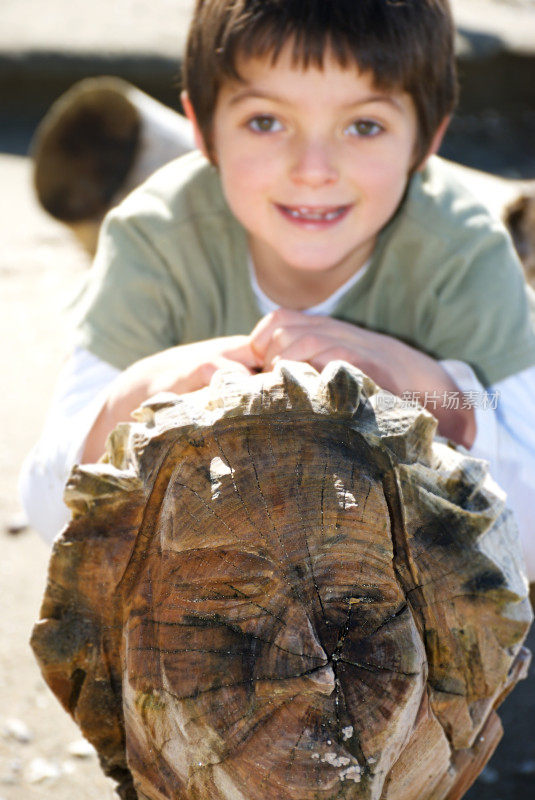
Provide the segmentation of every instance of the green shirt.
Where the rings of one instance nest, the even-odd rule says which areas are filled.
[[[250,282],[246,232],[232,214],[223,196],[217,170],[196,151],[164,166],[109,213],[102,227],[96,259],[81,304],[77,344],[120,369],[139,359],[172,346],[224,335],[249,333],[261,316]],[[469,363],[486,386],[535,364],[534,293],[526,288],[522,270],[506,231],[451,174],[448,164],[435,156],[424,171],[413,176],[398,211],[379,236],[368,270],[340,299],[332,316],[397,337],[434,357],[458,359]]]

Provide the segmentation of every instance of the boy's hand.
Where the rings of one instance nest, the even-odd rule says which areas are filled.
[[[136,387],[143,392],[143,400],[159,392],[170,391],[179,394],[194,391],[208,385],[213,374],[219,369],[237,370],[248,374],[259,369],[261,365],[251,347],[249,336],[228,336],[174,347],[160,352],[139,361],[130,366],[123,374],[127,388]]]
[[[272,368],[275,361],[281,358],[308,362],[320,372],[330,361],[340,359],[356,366],[372,378],[379,386],[399,396],[405,392],[418,393],[421,398],[427,395],[457,392],[458,388],[438,362],[429,356],[390,336],[378,333],[328,317],[281,309],[269,314],[260,321],[251,334],[252,349],[266,370]],[[452,409],[434,403],[431,411],[439,422],[439,431],[452,440],[467,447],[473,444],[476,432],[474,412],[472,408]]]
[[[250,374],[262,367],[250,344],[250,336],[228,336],[170,348],[136,362],[119,375],[112,385],[108,397],[87,438],[81,462],[95,462],[102,454],[107,436],[120,421],[130,421],[132,412],[147,398],[161,392],[168,391],[180,394],[197,390],[207,385],[215,371],[222,368],[241,371]]]

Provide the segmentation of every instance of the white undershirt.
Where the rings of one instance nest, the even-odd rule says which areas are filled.
[[[331,295],[319,304],[303,310],[303,313],[327,316],[333,312],[340,299],[346,292],[360,281],[369,268],[370,261],[368,261]],[[248,266],[251,285],[261,314],[265,315],[278,309],[281,306],[271,299],[259,286],[253,262],[249,254],[248,261]]]
[[[108,394],[110,385],[121,372],[82,348],[76,350],[62,369],[41,437],[24,462],[19,483],[22,502],[31,525],[50,542],[69,519],[69,511],[63,501],[63,491],[72,467],[79,459],[87,436]],[[476,437],[470,453],[489,462],[491,474],[507,493],[509,506],[514,511],[519,529],[530,580],[535,580],[535,525],[533,521],[533,505],[535,495],[535,366],[493,384],[486,391],[489,397],[497,393],[497,408],[483,408],[481,402],[475,405]],[[462,393],[475,392],[480,399],[486,392],[467,363],[453,360],[439,362]],[[364,275],[365,267],[326,300],[307,312],[327,315],[332,312],[342,294]],[[259,287],[252,268],[251,282],[260,310],[264,314],[278,307]]]

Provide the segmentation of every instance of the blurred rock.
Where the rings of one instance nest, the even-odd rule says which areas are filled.
[[[0,783],[4,785],[14,785],[20,782],[21,773],[22,769],[22,763],[20,759],[12,759],[7,765],[7,772],[0,777]]]
[[[70,743],[67,748],[67,752],[72,756],[83,759],[95,756],[96,752],[94,747],[84,738],[81,738]]]
[[[12,739],[20,743],[28,743],[32,741],[33,735],[29,728],[24,721],[16,718],[12,718],[5,721],[3,732],[5,738]]]
[[[62,772],[61,768],[57,762],[40,757],[36,757],[30,763],[26,775],[27,781],[31,784],[40,783],[44,781],[52,781],[57,779],[61,776]]]
[[[11,515],[5,527],[6,532],[12,535],[16,535],[25,531],[28,527],[28,521],[25,513],[21,511],[15,514]]]

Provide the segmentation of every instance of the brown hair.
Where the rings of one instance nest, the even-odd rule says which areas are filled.
[[[184,63],[184,82],[208,151],[211,151],[212,120],[219,90],[225,79],[240,79],[236,66],[237,57],[261,57],[270,55],[274,64],[286,42],[292,41],[294,64],[306,67],[313,65],[322,68],[325,51],[329,48],[342,68],[355,63],[362,72],[372,72],[378,89],[399,89],[410,94],[416,107],[419,129],[415,157],[416,166],[425,157],[440,123],[453,110],[456,100],[456,82],[454,56],[454,29],[448,0],[197,0],[188,38]]]

